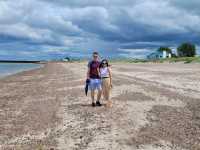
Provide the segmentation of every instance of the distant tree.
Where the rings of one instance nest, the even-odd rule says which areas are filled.
[[[177,49],[178,55],[180,57],[194,57],[196,54],[196,46],[194,44],[190,43],[185,43],[181,44]]]
[[[167,51],[165,52],[172,53],[172,50],[168,47],[161,47],[157,50],[160,52]]]

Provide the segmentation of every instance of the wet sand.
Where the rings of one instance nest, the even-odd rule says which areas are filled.
[[[52,149],[65,150],[140,150],[195,150],[200,148],[200,64],[184,64],[180,63],[170,64],[140,64],[118,63],[112,64],[113,76],[113,80],[112,99],[114,103],[113,107],[110,109],[104,106],[92,108],[90,105],[90,96],[86,97],[83,90],[87,66],[86,63],[50,63],[41,68],[16,74],[0,80],[0,149],[5,150],[17,149],[22,150]]]

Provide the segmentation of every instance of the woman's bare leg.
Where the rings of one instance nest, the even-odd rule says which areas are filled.
[[[97,99],[97,101],[100,101],[102,93],[102,90],[98,90]]]

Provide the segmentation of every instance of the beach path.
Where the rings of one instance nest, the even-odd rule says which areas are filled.
[[[87,67],[87,63],[48,63],[42,68],[24,72],[13,75],[0,80],[0,148],[5,149],[39,149],[78,150],[175,150],[194,149],[200,147],[200,123],[200,64],[183,64],[179,63],[173,64],[144,64],[112,63],[113,79],[113,87],[112,92],[113,108],[106,108],[104,104],[102,107],[91,107],[90,97],[84,96],[84,86]],[[107,103],[102,99],[103,104]]]

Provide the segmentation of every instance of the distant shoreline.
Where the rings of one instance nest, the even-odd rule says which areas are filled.
[[[17,61],[13,60],[0,60],[0,63],[45,63],[41,61],[19,61],[15,60]]]
[[[32,63],[12,62],[10,63],[5,62],[1,63],[0,61],[0,69],[1,69],[0,74],[0,79],[4,78],[8,76],[11,76],[16,74],[21,73],[25,71],[29,71],[37,69],[42,67],[46,64],[40,63]],[[12,66],[14,66],[11,64],[17,64],[21,66],[23,67],[12,68]],[[12,69],[6,69],[8,68],[4,67],[2,68],[1,64],[2,65],[4,66],[4,64],[7,65],[9,66],[8,67]],[[7,64],[10,64],[11,65],[9,65]]]

